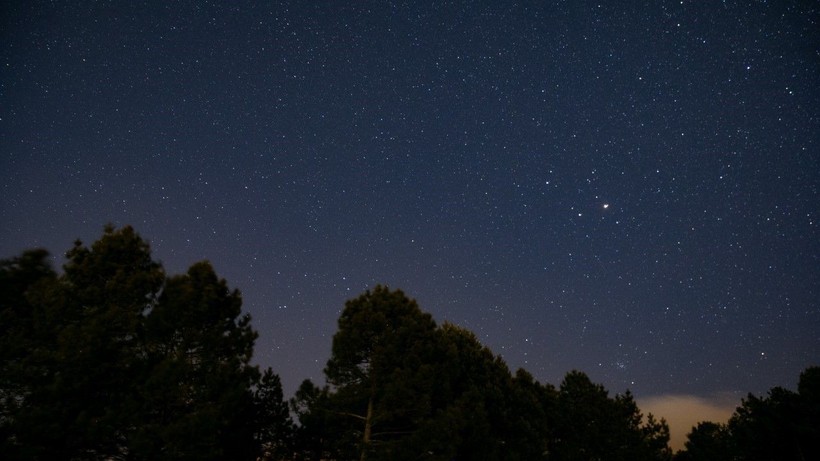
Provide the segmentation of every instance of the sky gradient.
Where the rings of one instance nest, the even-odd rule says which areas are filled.
[[[30,247],[45,247],[60,259],[76,237],[90,244],[108,223],[135,226],[169,273],[181,273],[197,260],[210,259],[221,277],[240,290],[259,336],[255,361],[280,373],[288,396],[304,377],[323,383],[322,372],[344,301],[379,283],[402,289],[440,322],[449,321],[470,329],[513,368],[524,367],[540,380],[557,384],[568,370],[580,369],[615,393],[631,389],[640,400],[669,395],[703,399],[761,393],[776,385],[794,388],[801,369],[820,364],[820,166],[819,123],[820,13],[817,3],[804,1],[503,2],[25,2],[5,2],[0,9],[0,257],[11,257]]]

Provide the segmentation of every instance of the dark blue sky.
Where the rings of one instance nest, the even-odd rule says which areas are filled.
[[[404,290],[439,322],[450,321],[470,329],[513,368],[526,367],[540,380],[557,384],[568,370],[580,369],[615,392],[630,388],[637,396],[763,392],[775,385],[793,386],[801,369],[820,364],[820,166],[819,123],[820,11],[812,1],[493,2],[25,2],[4,2],[0,30],[0,258],[40,245],[60,256],[77,237],[89,243],[99,237],[106,222],[135,225],[170,273],[179,273],[199,259],[209,259],[230,285],[240,289],[259,333],[256,360],[281,374],[288,393],[305,377],[320,381],[343,302],[379,282]]]

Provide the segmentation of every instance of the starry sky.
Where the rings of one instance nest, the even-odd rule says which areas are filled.
[[[170,273],[180,273],[197,260],[211,259],[220,275],[241,290],[259,336],[255,361],[281,374],[288,395],[304,377],[323,383],[322,371],[344,302],[380,282],[405,291],[439,322],[450,321],[471,330],[513,368],[525,367],[539,380],[558,384],[567,370],[580,369],[615,393],[631,389],[639,399],[673,394],[702,398],[763,393],[777,384],[793,388],[802,369],[820,363],[820,118],[820,5],[810,1],[606,1],[134,2],[3,2],[0,19],[0,257],[11,257],[30,247],[46,247],[58,265],[76,237],[92,243],[107,223],[135,226]]]

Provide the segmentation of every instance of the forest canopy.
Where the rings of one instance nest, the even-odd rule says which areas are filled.
[[[558,386],[539,382],[524,369],[513,371],[469,331],[451,323],[438,324],[402,291],[378,285],[344,304],[325,371],[326,384],[305,380],[290,400],[285,399],[279,377],[271,369],[261,370],[251,362],[257,333],[243,310],[240,291],[230,288],[207,261],[194,263],[185,274],[170,275],[152,258],[148,244],[132,227],[106,227],[102,236],[89,247],[78,241],[66,254],[66,261],[60,274],[51,266],[46,249],[29,250],[0,264],[0,450],[6,459],[237,460],[672,460],[667,422],[642,413],[630,392],[613,395],[582,372],[570,371]],[[775,387],[765,399],[748,395],[727,425],[705,422],[692,429],[685,450],[673,456],[679,460],[816,459],[816,450],[810,442],[817,438],[820,413],[820,368],[810,368],[802,374],[798,393]]]

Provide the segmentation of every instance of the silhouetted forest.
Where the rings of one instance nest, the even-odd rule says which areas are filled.
[[[439,325],[402,292],[379,286],[345,303],[325,372],[327,385],[304,381],[292,399],[286,401],[278,375],[250,364],[257,333],[241,310],[241,295],[216,275],[209,262],[194,263],[185,274],[169,276],[151,256],[148,244],[130,227],[116,229],[108,225],[100,239],[88,247],[76,241],[60,274],[51,267],[46,250],[30,250],[0,263],[0,448],[4,459],[47,460],[573,460],[820,460],[820,368],[809,368],[801,375],[798,393],[775,387],[766,397],[747,396],[727,424],[705,422],[692,429],[685,450],[674,455],[668,447],[669,433],[665,420],[642,414],[629,391],[613,396],[578,370],[568,373],[558,387],[538,382],[523,368],[513,372],[469,331],[448,323]]]

